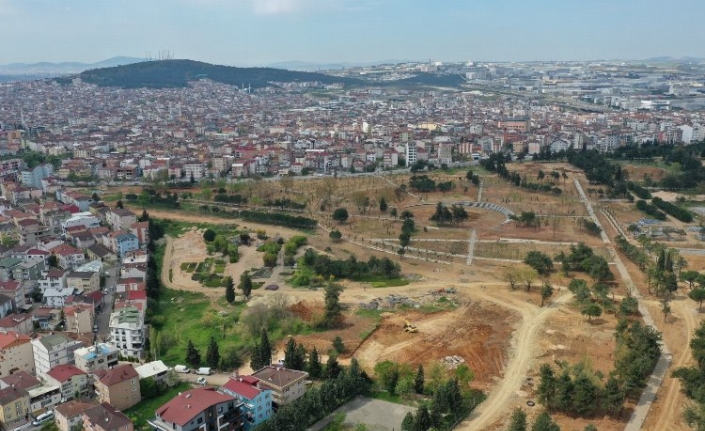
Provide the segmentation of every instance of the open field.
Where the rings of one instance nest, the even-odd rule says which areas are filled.
[[[265,195],[272,199],[289,195],[309,205],[302,215],[317,219],[323,228],[308,233],[308,246],[339,260],[353,255],[359,260],[366,260],[372,255],[397,259],[409,285],[375,288],[372,284],[342,280],[345,289],[340,299],[346,308],[344,325],[334,331],[320,332],[307,330],[297,334],[277,333],[279,353],[287,335],[293,335],[298,342],[326,354],[334,337],[341,336],[346,347],[343,364],[354,355],[369,372],[377,361],[388,359],[413,364],[430,364],[445,356],[459,355],[477,375],[471,386],[488,392],[488,399],[458,429],[502,429],[512,407],[525,406],[527,400],[536,398],[526,378],[535,376],[541,363],[565,360],[573,363],[584,361],[607,376],[613,365],[615,316],[609,313],[590,323],[571,304],[565,287],[574,276],[593,282],[583,273],[571,273],[568,278],[556,271],[549,278],[557,290],[546,307],[540,307],[540,292],[510,291],[503,280],[505,272],[521,263],[477,259],[465,261],[468,253],[478,258],[521,260],[530,250],[538,250],[553,256],[573,243],[584,242],[609,261],[613,258],[600,236],[591,236],[579,227],[577,219],[589,216],[573,185],[573,177],[579,178],[585,190],[593,187],[566,165],[524,163],[511,167],[535,179],[538,168],[548,172],[567,168],[568,179],[555,181],[562,195],[527,192],[491,175],[483,176],[482,200],[519,212],[535,211],[548,221],[538,228],[517,226],[500,213],[478,208],[468,208],[470,219],[456,226],[437,226],[429,220],[437,202],[476,201],[479,190],[464,179],[462,173],[429,175],[436,181],[453,180],[456,189],[446,193],[399,192],[396,186],[409,183],[409,175],[336,179],[328,178],[271,185]],[[621,259],[638,289],[644,293],[657,323],[674,355],[674,365],[689,362],[688,334],[700,318],[682,292],[673,304],[673,314],[667,321],[659,320],[658,305],[648,294],[645,275],[622,255]],[[201,300],[216,310],[228,309],[222,298],[224,289],[206,288],[191,280],[187,264],[182,271],[181,263],[202,261],[208,256],[198,230],[168,241],[165,259],[173,270],[173,287],[202,294]],[[287,296],[291,312],[310,326],[323,312],[323,290],[293,288],[286,282],[290,275],[277,268],[262,282],[281,286],[278,292],[254,290],[248,307],[279,293]],[[667,377],[643,429],[651,430],[682,429],[679,420],[683,399],[676,382]],[[609,239],[618,234],[601,209],[608,210],[622,229],[643,217],[629,202],[598,202],[594,192],[589,197]],[[416,229],[405,257],[396,254],[402,221],[377,208],[382,197],[401,214],[406,208],[414,213]],[[634,406],[632,402],[619,418],[576,419],[555,413],[554,417],[564,429],[581,429],[588,423],[594,423],[601,431],[622,430]],[[225,265],[223,272],[237,280],[242,271],[262,266],[262,254],[253,247],[240,247],[241,261]],[[374,299],[384,300],[390,294],[407,296],[420,303],[419,307],[386,307],[375,311],[359,309]],[[150,209],[150,214],[211,223],[234,223],[207,213],[192,216]],[[247,229],[265,229],[270,236],[279,234],[285,239],[302,232],[284,228],[247,223]],[[447,296],[452,305],[435,303],[429,292],[452,285],[459,293]],[[351,216],[341,225],[329,218],[337,206],[346,207]],[[705,268],[705,256],[683,254],[691,269]],[[618,281],[612,291],[622,296],[628,291],[615,266],[610,266]],[[263,184],[242,186],[242,193],[255,195],[264,188]],[[335,243],[328,238],[328,229],[340,229],[344,239]],[[367,196],[371,206],[361,215],[358,206],[361,194]],[[419,327],[417,335],[402,332],[405,320]],[[530,418],[536,415],[540,408],[529,409]],[[703,246],[689,240],[685,246]],[[469,241],[474,230],[476,241]],[[670,220],[674,227],[683,226]]]

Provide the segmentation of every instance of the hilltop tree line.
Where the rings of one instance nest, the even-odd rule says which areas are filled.
[[[502,178],[517,186],[529,191],[551,192],[557,195],[561,195],[563,190],[551,183],[537,183],[530,181],[526,175],[521,175],[516,172],[508,170],[505,163],[511,161],[511,156],[500,153],[495,153],[480,162],[483,167],[489,171],[497,173]],[[559,175],[556,170],[555,172]]]

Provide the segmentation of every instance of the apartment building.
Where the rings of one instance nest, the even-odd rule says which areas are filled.
[[[45,374],[53,368],[59,365],[74,363],[74,351],[82,347],[83,343],[71,339],[61,334],[53,334],[49,335],[44,335],[38,338],[31,340],[34,356],[35,367],[38,374]]]
[[[110,344],[103,343],[99,343],[92,346],[80,348],[74,351],[75,364],[77,368],[87,373],[93,373],[99,370],[107,370],[118,365],[119,350]]]
[[[109,327],[111,336],[110,344],[119,350],[121,355],[127,357],[141,358],[145,334],[144,329],[144,325],[142,313],[136,307],[127,307],[118,310],[111,314]]]
[[[97,370],[93,373],[96,379],[94,383],[99,402],[104,403],[109,403],[119,410],[125,410],[135,405],[141,401],[141,397],[139,381],[139,376],[131,364],[124,364],[115,366],[107,370]]]
[[[181,393],[155,411],[155,419],[148,421],[155,430],[164,431],[194,431],[198,430],[239,431],[243,429],[243,425],[240,410],[240,403],[231,395],[219,392],[210,387],[203,387],[189,390]]]
[[[4,389],[0,389],[0,421],[6,426],[10,426],[15,423],[29,419],[30,408],[29,395],[27,391],[23,389],[12,387],[8,387]]]
[[[11,375],[19,371],[23,371],[33,374],[36,370],[32,344],[29,336],[15,332],[6,332],[4,331],[0,333],[0,362],[0,378]]]
[[[71,400],[78,397],[87,395],[89,391],[88,378],[87,373],[73,365],[67,364],[56,366],[43,375],[43,378],[48,385],[60,386],[61,396],[61,400]]]
[[[273,403],[279,406],[286,405],[303,396],[306,388],[305,383],[308,376],[307,372],[289,369],[279,366],[270,366],[259,370],[251,375],[259,380],[260,387],[272,390]]]

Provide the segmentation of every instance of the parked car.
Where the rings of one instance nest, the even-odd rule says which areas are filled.
[[[273,291],[278,290],[279,286],[275,284],[272,284],[265,287],[265,290],[271,290]]]
[[[203,375],[210,375],[211,373],[211,368],[207,367],[199,367],[195,372],[196,374]]]
[[[197,379],[197,383],[201,385],[206,385],[207,383],[207,379],[204,377],[200,377]]]
[[[190,369],[184,365],[176,365],[174,368],[175,371],[179,373],[190,373]]]
[[[53,420],[54,416],[54,411],[50,410],[46,412],[37,416],[35,420],[32,423],[33,426],[38,426],[43,424],[51,420]]]

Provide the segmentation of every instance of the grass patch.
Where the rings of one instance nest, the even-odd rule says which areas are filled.
[[[221,353],[231,346],[239,347],[246,344],[234,327],[242,310],[246,307],[243,303],[232,306],[227,306],[228,316],[220,317],[211,305],[210,301],[202,294],[190,292],[164,289],[156,307],[152,308],[154,314],[151,319],[151,324],[161,333],[163,346],[159,358],[171,366],[184,363],[187,344],[190,339],[196,347],[204,356],[211,336],[215,337],[219,344]]]
[[[188,382],[180,382],[157,397],[149,399],[144,399],[138,404],[128,409],[124,413],[133,420],[135,429],[150,429],[146,421],[155,417],[155,410],[173,398],[180,392],[193,388]]]
[[[263,282],[253,282],[252,285],[252,290],[256,290],[259,289],[264,286],[265,282],[261,281]]]
[[[373,282],[371,283],[372,287],[377,288],[394,287],[405,286],[409,284],[409,281],[405,279],[388,279],[390,280],[379,281]]]

